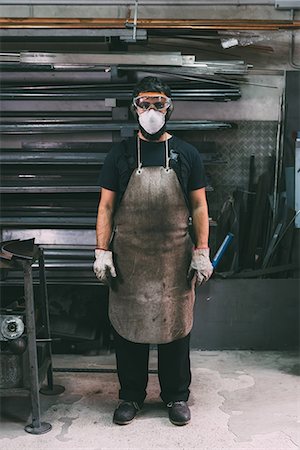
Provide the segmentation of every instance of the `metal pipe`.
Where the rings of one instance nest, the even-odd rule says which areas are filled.
[[[5,124],[0,124],[0,131],[4,134],[18,134],[29,133],[29,134],[50,132],[51,133],[60,133],[89,132],[112,131],[121,131],[125,128],[132,131],[138,129],[138,125],[134,122],[102,122],[104,123],[92,124],[60,124],[54,125],[41,123],[36,125],[16,124],[11,125]],[[198,120],[192,121],[191,119],[186,121],[172,121],[168,122],[168,129],[173,130],[197,130],[206,131],[218,129],[231,128],[232,126],[230,123],[218,121]]]
[[[300,29],[300,20],[262,20],[228,19],[229,20],[204,19],[137,19],[137,28],[148,29],[182,29],[205,30],[268,30],[291,29]],[[9,28],[72,28],[94,28],[119,29],[133,27],[133,19],[89,18],[88,19],[74,18],[0,18],[0,27],[4,29]]]
[[[297,64],[294,60],[295,41],[295,38],[293,30],[291,32],[291,39],[289,49],[289,63],[292,68],[299,70],[300,68],[300,64]],[[294,9],[292,9],[291,12],[291,20],[294,20]]]
[[[68,372],[75,373],[73,372],[84,373],[117,373],[117,370],[112,368],[64,368],[53,368],[54,373],[55,372]],[[150,374],[156,374],[159,372],[155,369],[149,369],[148,372]]]
[[[228,5],[238,6],[243,5],[257,5],[268,6],[272,5],[275,6],[275,0],[251,0],[253,1],[245,0],[192,0],[138,0],[138,4],[151,6],[162,5],[171,6],[175,5],[188,6],[205,6],[203,5],[212,6],[217,5],[221,6]],[[28,6],[33,5],[44,5],[81,6],[93,5],[98,6],[106,5],[113,6],[118,6],[122,5],[127,6],[134,5],[137,0],[119,0],[114,2],[107,0],[2,0],[1,5],[24,5]]]
[[[276,144],[275,161],[275,167],[274,182],[273,191],[272,214],[272,230],[274,229],[277,218],[278,202],[278,194],[279,174],[280,152],[280,146],[281,140],[283,112],[284,96],[282,91],[279,101],[280,101],[278,117],[277,126]]]

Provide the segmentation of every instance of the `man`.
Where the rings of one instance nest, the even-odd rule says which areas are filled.
[[[97,244],[95,255],[94,271],[99,280],[110,285],[109,302],[109,316],[114,332],[118,376],[120,384],[119,397],[121,401],[114,413],[113,422],[122,425],[130,423],[142,407],[146,394],[148,375],[149,344],[158,344],[158,371],[162,400],[167,405],[170,421],[176,425],[186,425],[190,420],[190,411],[187,404],[191,379],[189,352],[189,342],[193,319],[193,309],[195,294],[195,282],[200,285],[211,276],[213,270],[209,257],[208,239],[209,229],[208,214],[205,190],[205,176],[199,152],[192,146],[166,132],[166,125],[173,108],[170,89],[165,83],[155,77],[146,77],[137,84],[133,92],[132,111],[139,123],[139,130],[136,136],[114,146],[107,157],[101,172],[101,198],[99,203],[97,223]],[[188,224],[191,215],[193,223],[194,244],[190,238]]]

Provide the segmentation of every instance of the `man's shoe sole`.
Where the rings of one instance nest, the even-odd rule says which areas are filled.
[[[175,425],[178,426],[183,426],[188,424],[189,422],[190,424],[190,420],[189,420],[185,422],[176,422],[170,419],[170,422]]]
[[[134,416],[134,418],[130,420],[125,422],[123,420],[122,422],[120,421],[113,420],[113,423],[120,425],[126,425],[132,423],[135,418]]]

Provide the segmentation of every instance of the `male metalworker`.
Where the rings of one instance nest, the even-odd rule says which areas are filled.
[[[186,425],[190,420],[190,411],[187,404],[191,379],[189,348],[190,333],[193,321],[193,309],[195,294],[195,283],[200,284],[208,280],[212,273],[208,244],[209,224],[205,190],[206,180],[199,152],[191,145],[167,132],[166,125],[173,108],[170,89],[164,82],[154,77],[146,77],[137,84],[133,92],[132,111],[140,126],[136,136],[113,146],[106,159],[100,175],[101,197],[98,208],[97,229],[97,246],[95,252],[94,270],[97,278],[110,286],[109,301],[109,316],[114,332],[118,376],[120,384],[119,396],[121,400],[113,415],[113,422],[120,425],[131,423],[145,401],[148,376],[149,344],[158,344],[158,372],[162,399],[167,407],[170,421],[176,425]],[[190,216],[192,218],[194,241],[190,237],[188,226]]]

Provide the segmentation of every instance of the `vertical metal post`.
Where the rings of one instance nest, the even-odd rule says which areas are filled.
[[[133,35],[132,39],[135,43],[136,39],[137,24],[138,12],[138,0],[135,0],[134,15],[133,31]]]
[[[65,388],[60,385],[53,385],[52,350],[50,327],[49,309],[48,302],[48,294],[46,277],[45,264],[44,253],[42,248],[40,246],[39,251],[39,283],[41,300],[40,303],[42,309],[43,323],[46,333],[45,338],[48,339],[47,346],[47,357],[49,360],[49,365],[47,371],[47,387],[42,387],[39,392],[46,395],[56,395],[64,392]]]
[[[34,298],[31,262],[23,262],[24,276],[24,292],[26,312],[26,326],[28,343],[29,359],[30,386],[32,410],[32,424],[33,428],[38,428],[41,426],[40,417],[39,389],[38,372],[37,350],[36,345],[35,313],[34,310]]]
[[[52,428],[50,424],[43,422],[41,424],[40,415],[39,382],[38,375],[38,364],[36,342],[35,312],[34,309],[34,298],[33,283],[31,262],[25,261],[27,262],[22,262],[24,273],[24,292],[26,312],[26,327],[28,343],[29,363],[30,387],[30,391],[32,410],[32,424],[26,426],[25,431],[34,434],[39,434],[47,432]]]
[[[52,348],[51,341],[49,315],[48,300],[48,296],[45,271],[44,256],[43,249],[40,248],[39,255],[39,275],[40,289],[41,301],[43,320],[43,324],[45,328],[46,333],[45,338],[50,340],[46,343],[47,347],[47,355],[50,360],[50,363],[47,372],[47,377],[48,387],[51,391],[53,388],[53,382],[52,359]]]

